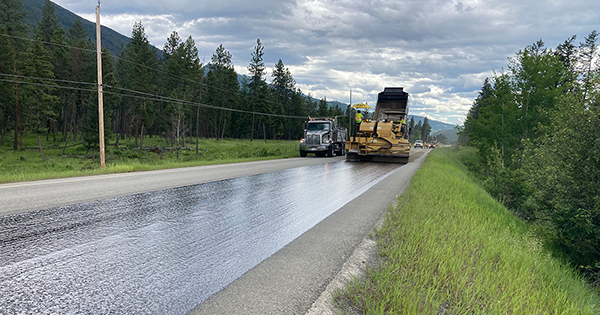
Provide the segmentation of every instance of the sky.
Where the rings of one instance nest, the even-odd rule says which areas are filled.
[[[195,0],[103,0],[101,4],[101,24],[129,37],[135,21],[141,21],[150,42],[161,50],[172,31],[176,31],[182,39],[193,37],[201,58],[208,62],[220,43],[230,52],[237,73],[246,74],[256,40],[260,39],[264,47],[264,62],[267,67],[266,80],[270,83],[272,69],[279,59],[288,67],[302,92],[320,98],[348,103],[352,94],[352,104],[364,102],[375,106],[378,94],[385,87],[403,87],[409,94],[409,113],[452,124],[462,124],[486,77],[507,70],[508,59],[527,46],[541,39],[552,49],[575,34],[577,45],[593,30],[600,30],[600,1],[596,0],[383,0],[364,1],[352,0],[221,0],[217,1]],[[95,21],[95,0],[53,0],[59,5],[91,21]]]

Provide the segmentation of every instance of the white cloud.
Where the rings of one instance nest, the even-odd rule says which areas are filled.
[[[377,95],[385,86],[403,86],[410,95],[412,112],[427,114],[432,119],[456,123],[462,122],[485,78],[507,66],[507,59],[520,49],[542,38],[549,47],[554,47],[576,33],[579,41],[600,24],[600,2],[591,0],[551,1],[523,0],[387,0],[367,1],[345,0],[289,0],[285,1],[265,0],[177,1],[131,0],[126,2],[102,2],[102,23],[129,37],[134,21],[141,21],[152,44],[160,48],[172,31],[177,31],[182,38],[193,36],[201,56],[209,60],[216,47],[221,44],[232,53],[236,70],[245,74],[256,39],[260,38],[265,47],[265,64],[270,68],[280,59],[289,67],[299,87],[315,97],[348,102],[351,88],[353,102],[365,101],[375,105]],[[57,0],[59,4],[93,21],[95,8],[88,3],[72,0]]]

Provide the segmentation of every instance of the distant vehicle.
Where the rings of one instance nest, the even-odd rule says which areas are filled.
[[[304,137],[300,141],[300,157],[306,157],[308,153],[313,153],[318,156],[327,156],[332,157],[334,154],[340,156],[346,154],[345,143],[347,136],[347,132],[345,127],[339,125],[336,117],[327,118],[310,118],[306,124],[306,128],[304,132]]]
[[[414,148],[423,148],[423,141],[421,140],[416,140],[414,144]]]

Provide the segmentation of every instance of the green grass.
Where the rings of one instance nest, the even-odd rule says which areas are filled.
[[[366,279],[354,281],[345,290],[338,292],[335,300],[345,312],[354,307],[366,314],[600,314],[600,296],[568,266],[545,251],[542,243],[526,225],[488,195],[475,179],[470,177],[465,166],[459,162],[475,152],[463,149],[458,152],[451,148],[433,150],[414,177],[406,192],[399,197],[397,206],[390,210],[382,227],[376,232],[380,253],[385,261],[379,269],[370,271]]]
[[[179,151],[179,159],[175,150],[170,150],[165,140],[158,137],[144,138],[144,151],[135,146],[134,139],[121,141],[118,149],[114,147],[114,142],[106,145],[106,168],[101,170],[98,153],[92,160],[92,151],[88,152],[88,157],[84,159],[87,149],[82,145],[68,147],[63,154],[64,142],[53,142],[51,136],[48,142],[43,138],[44,152],[48,160],[44,162],[37,147],[37,137],[29,136],[24,139],[25,150],[12,151],[12,142],[6,141],[0,148],[0,183],[103,174],[152,170],[204,165],[229,163],[295,157],[299,156],[298,141],[275,141],[271,140],[266,143],[262,140],[255,141],[226,139],[219,141],[212,139],[200,139],[198,156],[196,152],[195,139],[187,139],[194,141],[186,143],[186,148]],[[57,139],[62,138],[57,135]]]

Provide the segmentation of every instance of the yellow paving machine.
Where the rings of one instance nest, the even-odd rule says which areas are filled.
[[[407,137],[409,133],[406,123],[408,112],[408,93],[404,92],[402,87],[385,87],[383,92],[379,93],[376,107],[373,119],[364,121],[359,125],[355,134],[346,141],[347,161],[367,161],[401,163],[408,163],[410,151],[410,144]]]

